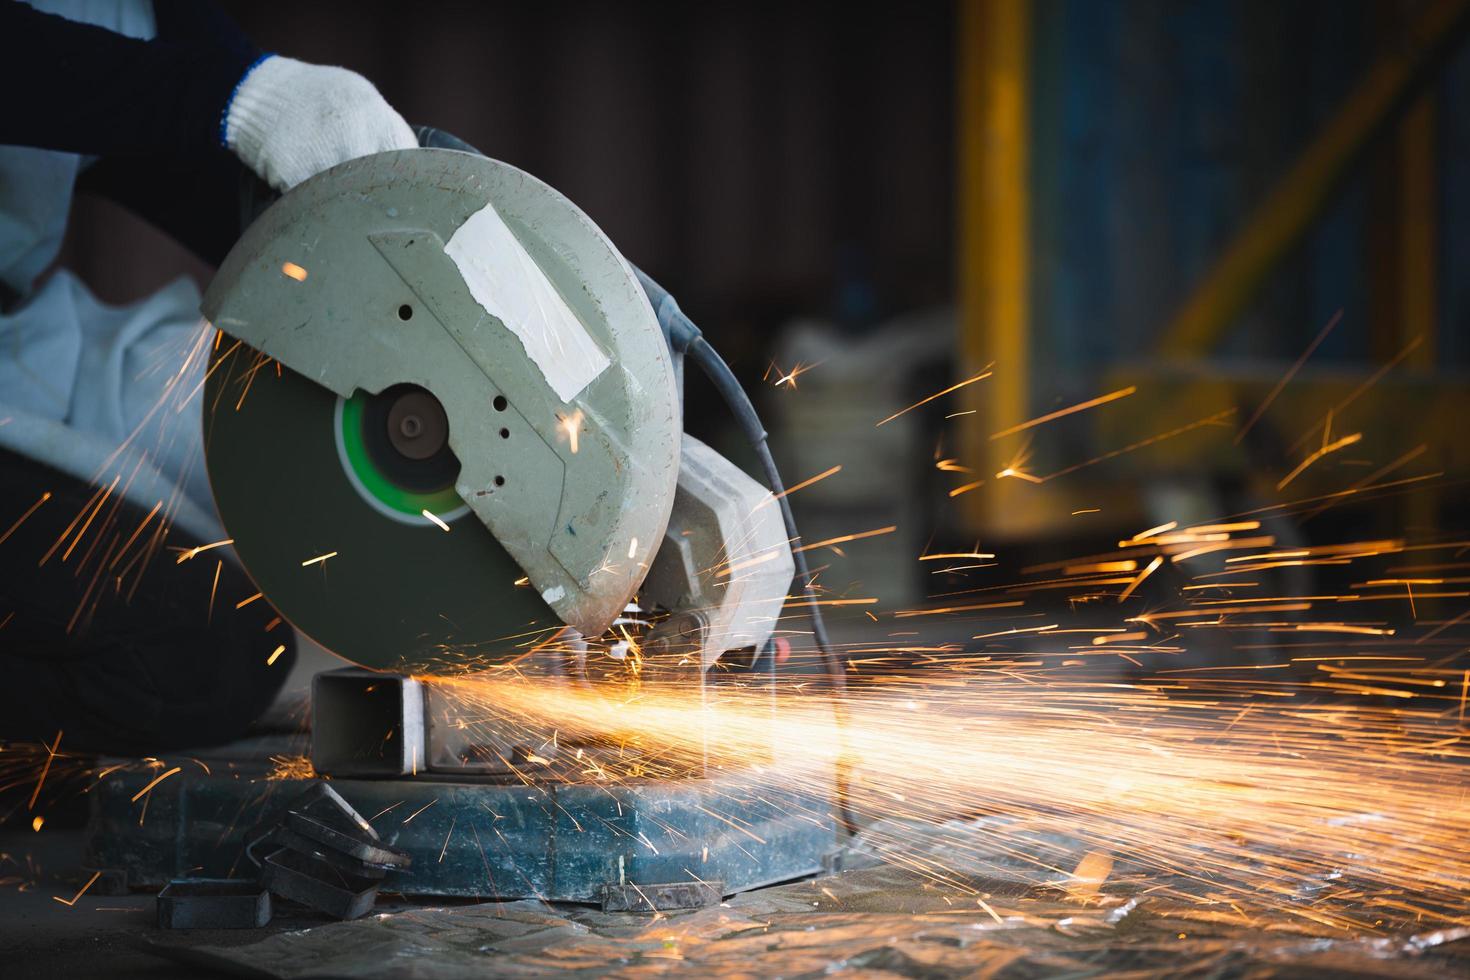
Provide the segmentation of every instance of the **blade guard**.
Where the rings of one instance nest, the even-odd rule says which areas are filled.
[[[420,385],[440,399],[449,421],[449,443],[462,465],[454,489],[523,570],[544,600],[562,620],[589,637],[604,632],[638,588],[666,529],[678,477],[681,419],[670,357],[652,310],[629,265],[586,215],[548,185],[507,164],[459,151],[414,149],[363,157],[324,172],[287,193],[254,222],[229,254],[204,297],[202,312],[220,329],[346,399],[358,388],[375,394],[399,382]],[[547,338],[536,324],[508,323],[482,306],[445,243],[490,205],[522,260],[514,271],[501,261],[487,271],[495,276],[543,277],[541,302],[548,284],[586,335]]]

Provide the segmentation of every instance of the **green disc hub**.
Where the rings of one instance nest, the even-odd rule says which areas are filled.
[[[347,399],[337,398],[334,423],[338,455],[345,474],[364,501],[388,518],[410,524],[431,523],[428,513],[447,523],[466,515],[469,509],[453,488],[460,466],[448,444],[448,423],[442,406],[432,394],[416,385],[400,384],[374,395],[359,391]]]

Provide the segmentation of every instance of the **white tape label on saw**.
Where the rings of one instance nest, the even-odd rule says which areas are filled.
[[[608,355],[600,348],[554,286],[490,203],[464,221],[451,237],[444,249],[456,264],[474,300],[515,334],[547,383],[563,402],[569,402],[610,365]]]

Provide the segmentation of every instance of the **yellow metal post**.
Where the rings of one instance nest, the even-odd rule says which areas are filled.
[[[1465,0],[1431,0],[1418,9],[1402,38],[1394,42],[1257,208],[1163,333],[1159,351],[1165,358],[1188,359],[1206,355],[1222,332],[1254,296],[1260,284],[1285,251],[1298,241],[1330,200],[1336,181],[1364,146],[1415,88],[1423,85],[1454,49],[1470,18],[1470,3]]]
[[[987,482],[964,498],[971,521],[987,532],[1015,530],[1021,502],[1015,480],[996,480],[995,473],[1007,465],[988,434],[1027,416],[1031,352],[1029,347],[1030,205],[1028,186],[1029,156],[1030,10],[1026,0],[962,0],[958,12],[958,283],[961,372],[964,379],[977,375],[994,362],[993,376],[962,389],[964,408],[975,412],[963,418],[964,457]]]

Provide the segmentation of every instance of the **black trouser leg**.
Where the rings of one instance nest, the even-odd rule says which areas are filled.
[[[26,457],[0,449],[0,536],[48,491],[52,496],[16,527],[0,547],[0,739],[50,741],[62,730],[65,747],[117,754],[139,754],[220,743],[237,737],[266,709],[289,672],[295,657],[293,632],[278,616],[263,598],[236,609],[236,604],[257,591],[241,568],[208,552],[178,564],[175,549],[198,545],[177,528],[155,543],[158,515],[144,523],[149,510],[111,496],[73,546],[86,515],[56,547],[97,489]],[[286,649],[266,663],[280,644]]]

